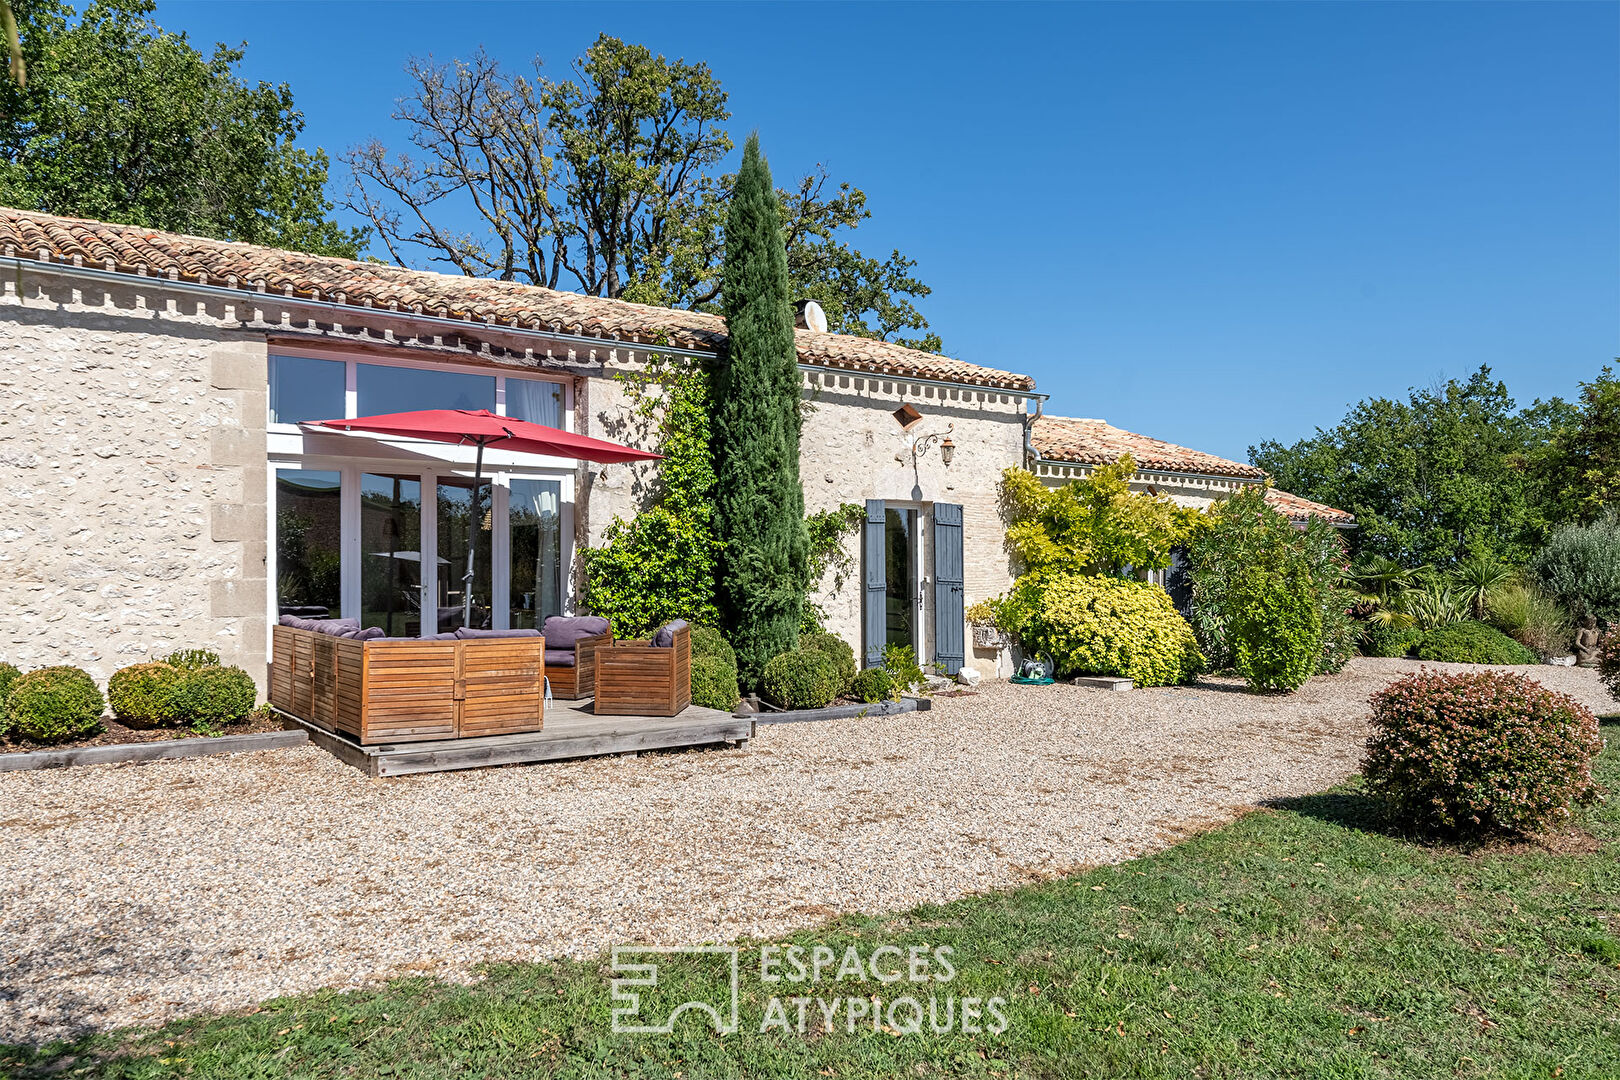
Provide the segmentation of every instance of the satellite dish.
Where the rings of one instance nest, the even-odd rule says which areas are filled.
[[[826,314],[820,305],[812,300],[801,300],[796,303],[797,317],[796,322],[799,327],[819,332],[827,332],[828,326]]]

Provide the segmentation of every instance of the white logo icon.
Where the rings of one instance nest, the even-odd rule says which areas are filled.
[[[671,1034],[680,1016],[690,1010],[708,1015],[717,1034],[735,1033],[739,1026],[739,963],[737,946],[615,946],[612,950],[611,969],[626,976],[611,979],[612,1031],[625,1034]],[[658,956],[714,957],[713,964],[725,964],[729,972],[729,1002],[690,999],[666,1002],[660,992]],[[647,1000],[647,1011],[643,1011],[643,998]]]

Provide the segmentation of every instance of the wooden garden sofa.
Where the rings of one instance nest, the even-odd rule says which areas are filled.
[[[663,626],[651,641],[615,641],[595,649],[595,693],[594,712],[599,715],[676,716],[691,704],[691,653],[690,626],[683,619]]]
[[[272,626],[271,705],[299,719],[367,744],[453,739],[541,731],[544,718],[545,638],[534,631],[460,631],[430,639],[386,639],[352,625],[357,633],[344,636],[342,628],[309,629],[287,625]]]
[[[612,643],[613,637],[608,619],[594,616],[551,616],[544,621],[543,632],[546,642],[547,675],[554,698],[577,699],[592,697],[595,687],[595,655],[598,648]]]

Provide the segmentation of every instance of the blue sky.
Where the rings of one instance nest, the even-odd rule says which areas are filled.
[[[411,54],[450,58],[482,45],[513,66],[539,55],[559,70],[603,31],[712,66],[729,93],[735,135],[757,128],[779,181],[822,163],[867,192],[874,215],[856,236],[867,252],[905,251],[935,292],[920,305],[953,356],[1035,375],[1053,413],[1104,418],[1125,428],[1240,459],[1263,437],[1291,441],[1337,421],[1351,402],[1491,366],[1521,400],[1572,394],[1620,349],[1620,4],[735,4],[230,3],[159,0],[158,21],[199,41],[248,42],[247,76],[291,83],[307,119],[306,139],[336,153],[370,136],[404,142],[389,116]]]

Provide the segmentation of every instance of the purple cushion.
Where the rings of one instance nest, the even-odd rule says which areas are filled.
[[[567,649],[572,650],[580,639],[605,634],[609,629],[609,620],[594,616],[551,616],[546,619],[542,627],[548,648]]]
[[[458,628],[452,636],[461,639],[502,638],[540,637],[540,631],[533,629],[482,629]]]
[[[337,636],[349,636],[360,631],[361,627],[357,619],[311,619],[289,615],[280,616],[280,624],[295,628]]]
[[[545,663],[550,666],[565,667],[573,667],[576,663],[576,652],[572,649],[556,649],[546,648],[545,653]]]
[[[689,625],[686,619],[676,619],[659,628],[652,640],[651,644],[656,647],[663,648],[669,648],[673,646],[675,634]]]

